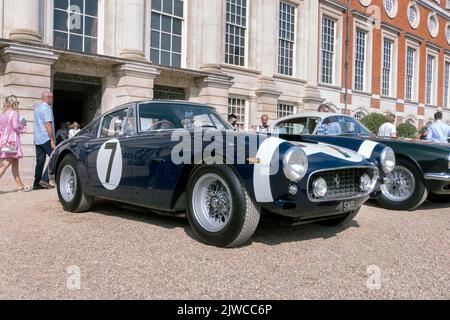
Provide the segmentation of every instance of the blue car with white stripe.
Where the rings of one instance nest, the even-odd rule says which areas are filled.
[[[73,138],[59,145],[52,154],[49,167],[52,177],[56,180],[59,199],[64,209],[70,212],[84,212],[90,210],[96,197],[121,203],[130,208],[137,208],[167,215],[186,214],[194,232],[201,241],[208,244],[223,247],[235,247],[248,241],[254,233],[263,214],[282,216],[293,224],[317,222],[324,225],[333,226],[344,224],[352,220],[377,186],[384,172],[395,165],[395,159],[383,155],[389,154],[389,149],[380,144],[365,144],[359,153],[349,149],[320,143],[306,143],[302,141],[289,141],[276,136],[233,131],[231,126],[210,106],[190,102],[170,101],[145,101],[122,105],[106,113],[91,123]]]

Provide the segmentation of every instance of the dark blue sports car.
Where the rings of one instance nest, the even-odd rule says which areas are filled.
[[[59,145],[52,155],[50,163],[51,176],[56,179],[59,198],[65,210],[72,212],[88,211],[97,197],[161,213],[177,215],[185,212],[195,233],[204,243],[225,247],[237,246],[247,241],[256,230],[262,213],[276,214],[289,218],[293,224],[316,222],[330,226],[342,224],[353,219],[387,170],[395,166],[395,158],[389,157],[392,150],[381,144],[372,143],[364,148],[364,155],[345,148],[316,143],[291,142],[272,136],[235,132],[212,107],[188,102],[160,101],[151,101],[126,104],[112,110],[95,120],[73,138]]]

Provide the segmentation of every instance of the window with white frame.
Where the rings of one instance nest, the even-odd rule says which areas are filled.
[[[398,4],[397,0],[384,0],[384,8],[386,12],[387,15],[391,18],[395,18],[395,17],[397,14],[398,8]]]
[[[416,49],[412,48],[413,47],[408,47],[407,49],[406,66],[406,79],[405,98],[408,100],[413,100],[414,98],[414,83],[415,85],[414,79],[415,75],[416,55]]]
[[[278,59],[278,72],[281,74],[291,76],[293,75],[294,54],[295,40],[295,7],[284,2],[280,2],[279,19],[279,36]]]
[[[436,66],[436,60],[437,62],[436,56],[429,53],[428,55],[427,53],[426,72],[426,104],[429,105],[436,105],[435,93],[436,87],[436,83],[435,78],[437,73]]]
[[[322,18],[322,33],[321,52],[321,82],[328,84],[333,84],[334,72],[335,47],[336,35],[336,21],[332,18],[325,15]]]
[[[383,41],[383,50],[382,79],[382,95],[386,96],[390,96],[392,93],[392,70],[393,58],[393,54],[394,42],[389,39],[384,38]]]
[[[416,29],[418,26],[420,22],[420,11],[416,3],[414,2],[410,2],[408,6],[408,21],[412,28]]]
[[[365,80],[366,54],[367,32],[361,29],[357,28],[355,38],[356,36],[355,45],[355,70],[354,89],[356,90],[363,91],[365,88],[364,78]]]
[[[182,35],[184,11],[184,5],[183,0],[152,0],[151,15],[151,31],[150,58],[153,63],[173,67],[181,67],[182,45]]]
[[[245,66],[246,46],[247,20],[247,0],[226,0],[226,18],[225,61],[226,63],[241,66]]]
[[[228,101],[228,114],[232,114],[236,115],[237,119],[237,125],[239,128],[239,130],[243,130],[242,131],[246,129],[246,100],[237,98],[229,98]]]
[[[428,28],[429,32],[432,37],[437,37],[437,36],[439,32],[439,22],[438,20],[435,12],[433,12],[429,14],[428,21]]]
[[[444,72],[444,108],[446,109],[450,109],[450,61],[445,61]]]
[[[295,107],[294,105],[286,104],[278,104],[277,111],[277,117],[280,118],[281,118],[295,114]]]
[[[96,54],[98,49],[98,0],[54,0],[54,28],[53,32],[54,40],[54,47]]]

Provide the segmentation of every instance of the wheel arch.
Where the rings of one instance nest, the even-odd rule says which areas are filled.
[[[181,171],[179,180],[172,200],[171,207],[175,211],[180,211],[186,209],[186,196],[185,198],[188,182],[189,182],[189,178],[194,171],[199,167],[207,165],[205,161],[209,159],[205,159],[199,164],[194,164],[193,158],[190,164],[186,164]],[[244,180],[238,170],[232,165],[226,164],[226,159],[224,156],[222,160],[224,165],[229,166],[241,181]],[[248,188],[244,182],[244,187],[246,188],[248,193],[251,195],[254,194]]]

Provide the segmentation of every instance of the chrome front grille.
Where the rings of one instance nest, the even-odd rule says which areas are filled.
[[[368,168],[351,168],[349,169],[344,169],[327,171],[317,172],[310,177],[308,184],[308,194],[310,199],[314,201],[320,201],[341,200],[353,198],[366,195],[360,189],[360,179],[363,174],[368,174],[372,179],[374,175],[372,171]],[[321,198],[315,198],[313,191],[313,182],[320,177],[327,181],[328,191],[325,197]]]

